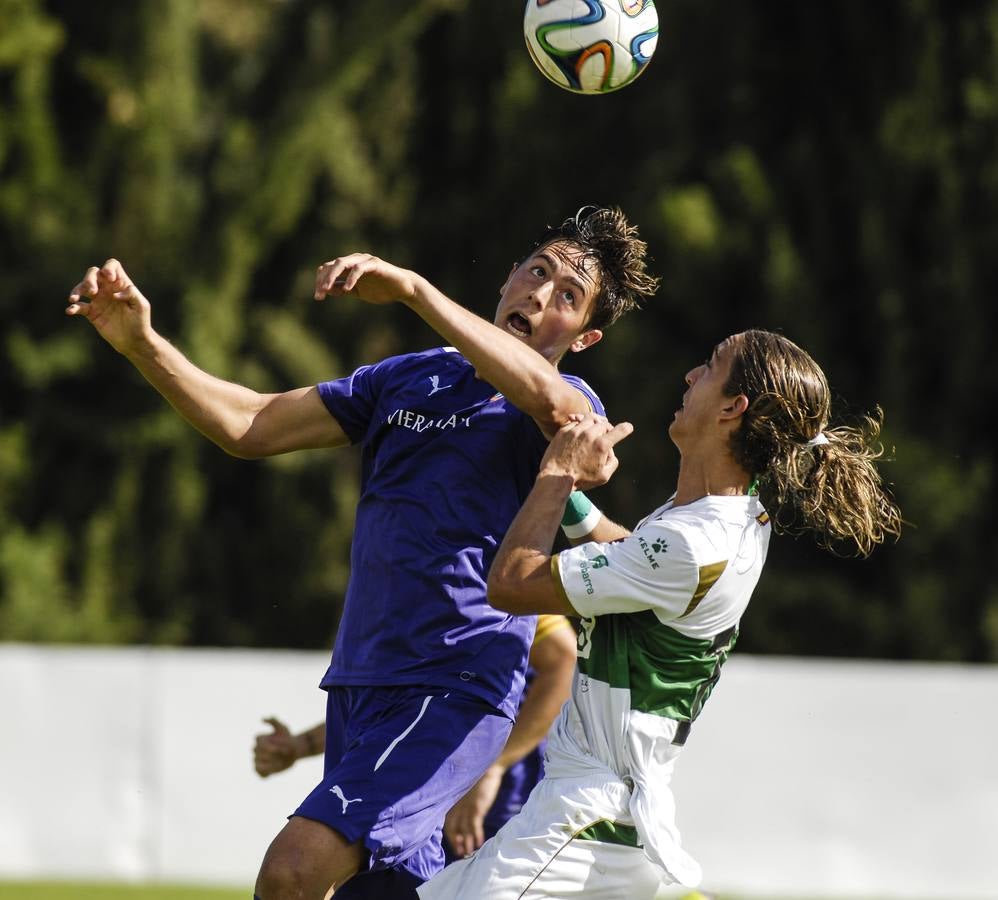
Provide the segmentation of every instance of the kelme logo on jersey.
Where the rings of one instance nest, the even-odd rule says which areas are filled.
[[[442,417],[436,418],[417,413],[410,410],[397,409],[388,416],[386,422],[390,425],[395,425],[421,433],[429,429],[446,430],[462,427],[470,427],[470,417],[452,414],[448,417]]]
[[[591,560],[592,568],[596,569],[601,568],[608,565],[608,559],[603,555],[599,555]]]
[[[657,554],[667,552],[668,545],[664,538],[657,538],[650,543],[646,541],[643,537],[639,537],[638,542],[646,558],[654,570],[660,567],[655,558]]]

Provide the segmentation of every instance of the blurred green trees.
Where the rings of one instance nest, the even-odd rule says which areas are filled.
[[[519,4],[456,0],[371,0],[360,5],[313,0],[145,0],[92,5],[60,0],[0,0],[0,364],[6,374],[0,407],[0,639],[327,647],[345,586],[358,472],[356,451],[304,453],[262,462],[232,460],[185,425],[84,322],[63,318],[63,300],[87,266],[118,256],[152,301],[156,326],[208,371],[269,391],[331,378],[383,355],[434,345],[436,337],[405,311],[311,302],[311,278],[318,262],[361,248],[422,271],[447,292],[488,317],[508,269],[540,228],[588,202],[619,203],[641,227],[664,285],[653,304],[616,325],[598,349],[565,362],[597,387],[612,417],[634,421],[638,432],[620,448],[621,471],[598,499],[617,519],[632,521],[669,493],[677,459],[664,431],[683,390],[683,376],[724,335],[754,325],[785,331],[821,361],[847,415],[882,403],[895,460],[884,468],[910,524],[902,540],[864,561],[828,558],[804,540],[774,539],[769,567],[745,621],[740,648],[760,652],[964,660],[998,660],[998,582],[992,570],[995,455],[986,424],[996,392],[992,305],[998,250],[998,3],[783,4],[659,3],[662,39],[646,74],[620,93],[591,99],[560,91],[534,71],[520,35]]]

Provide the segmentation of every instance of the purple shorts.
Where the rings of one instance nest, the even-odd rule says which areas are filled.
[[[518,813],[536,784],[543,776],[543,753],[544,741],[540,745],[506,771],[501,782],[494,802],[484,817],[483,830],[485,839],[492,837],[510,818]],[[446,865],[461,858],[455,852],[445,836],[443,842]]]
[[[293,814],[322,822],[339,832],[349,843],[361,839],[370,852],[369,869],[400,868],[425,881],[443,867],[442,826],[447,810],[462,797],[503,749],[513,722],[477,697],[422,687],[356,687],[332,686],[327,689],[325,776]]]

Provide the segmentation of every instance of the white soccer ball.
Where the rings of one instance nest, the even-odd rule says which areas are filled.
[[[656,48],[658,35],[658,15],[653,0],[527,0],[524,16],[524,34],[530,55],[542,73],[553,82],[566,90],[583,94],[598,94],[613,91],[630,84],[644,71]]]

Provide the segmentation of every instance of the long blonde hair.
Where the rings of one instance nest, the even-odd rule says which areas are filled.
[[[879,439],[883,418],[882,409],[857,417],[853,424],[831,425],[831,395],[824,372],[807,352],[782,335],[754,328],[737,336],[729,378],[724,392],[730,396],[745,394],[749,403],[739,428],[732,436],[731,451],[740,465],[753,474],[777,530],[786,533],[812,532],[821,546],[838,553],[844,544],[851,544],[859,555],[867,556],[890,536],[900,536],[901,512],[885,488],[875,462],[885,454]]]

